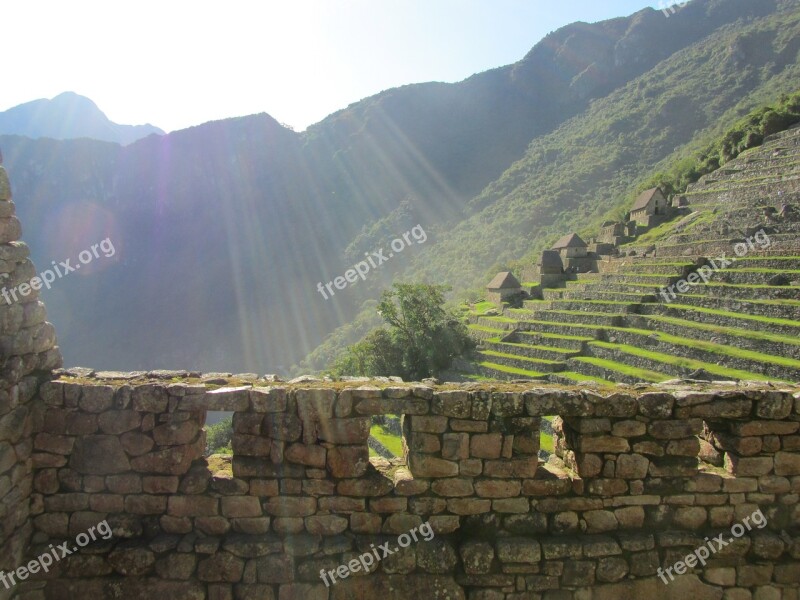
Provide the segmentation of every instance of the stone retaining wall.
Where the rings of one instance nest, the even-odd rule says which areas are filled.
[[[30,510],[34,531],[31,557],[106,520],[114,538],[95,542],[57,563],[43,579],[28,579],[17,588],[28,598],[138,598],[170,594],[179,598],[257,599],[444,598],[494,599],[659,597],[776,597],[795,598],[800,579],[800,395],[796,391],[742,386],[710,391],[675,389],[637,393],[631,389],[608,396],[568,389],[472,386],[444,389],[415,384],[350,387],[334,384],[301,387],[261,383],[218,388],[192,380],[169,382],[64,379],[45,382],[34,401],[43,407],[33,441],[34,476]],[[705,543],[703,538],[725,532],[760,509],[768,525],[751,530],[701,566],[665,585],[656,574]],[[327,588],[319,576],[387,542],[396,549],[398,536],[427,523],[435,535],[377,561],[369,574],[359,572]],[[367,441],[372,415],[402,414],[407,462],[369,459]],[[202,428],[207,410],[234,410],[232,469],[209,468]],[[547,464],[538,460],[540,418],[554,415],[555,455]],[[700,461],[701,440],[723,459],[722,469]]]

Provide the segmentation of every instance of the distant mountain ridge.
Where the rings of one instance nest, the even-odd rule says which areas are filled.
[[[603,23],[570,25],[544,38],[520,62],[475,75],[462,82],[416,84],[390,90],[351,105],[301,133],[289,131],[266,114],[222,120],[121,146],[92,140],[52,140],[0,135],[0,143],[36,266],[65,258],[109,235],[117,247],[116,264],[91,277],[74,277],[44,294],[56,325],[67,363],[110,369],[189,368],[200,370],[237,369],[271,373],[302,358],[338,326],[348,322],[402,270],[405,280],[452,284],[459,291],[481,285],[494,263],[519,257],[551,235],[563,235],[613,208],[644,173],[743,103],[746,110],[766,95],[795,90],[800,77],[796,59],[800,37],[800,9],[790,0],[696,0],[668,19],[653,8]],[[410,225],[422,225],[430,238],[326,302],[316,290],[316,284],[341,274],[367,251],[377,251]]]
[[[65,92],[51,99],[40,99],[18,105],[0,113],[0,135],[19,135],[34,139],[41,138],[49,138],[61,140],[85,138],[127,145],[153,134],[164,135],[164,130],[150,124],[140,125],[129,125],[113,123],[92,100],[73,92]]]

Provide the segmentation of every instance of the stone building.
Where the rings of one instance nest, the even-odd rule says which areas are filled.
[[[562,259],[579,258],[583,258],[587,256],[588,252],[588,246],[584,240],[574,232],[561,238],[550,249],[558,251],[561,255]]]
[[[513,296],[521,294],[522,290],[521,284],[511,272],[499,272],[486,287],[488,300],[497,304],[499,304]]]
[[[649,227],[655,225],[658,218],[666,215],[668,206],[668,202],[660,188],[652,188],[642,193],[636,200],[631,210],[631,220],[636,222],[639,226]]]

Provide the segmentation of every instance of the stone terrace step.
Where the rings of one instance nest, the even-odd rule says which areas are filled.
[[[636,347],[610,343],[594,342],[590,344],[590,352],[597,358],[615,361],[634,366],[638,368],[674,376],[686,376],[698,369],[703,369],[723,379],[728,379],[732,378],[748,380],[759,380],[774,379],[761,373],[735,369],[731,369],[711,363],[683,358]]]
[[[705,323],[711,323],[725,327],[742,328],[755,328],[763,332],[789,336],[798,336],[800,332],[800,322],[786,319],[769,319],[764,317],[742,313],[719,311],[698,307],[682,305],[676,302],[669,304],[663,304],[659,303],[642,305],[640,315],[650,315],[663,316]],[[629,315],[625,320],[634,319],[637,316]]]
[[[623,317],[620,315],[601,312],[562,311],[556,310],[544,310],[542,311],[534,311],[528,320],[539,321],[561,321],[573,324],[595,325],[602,326],[621,326]]]
[[[655,294],[646,294],[631,292],[610,292],[598,291],[596,286],[588,286],[586,287],[578,287],[575,289],[570,289],[563,293],[561,299],[565,301],[589,299],[603,301],[622,302],[632,304],[636,304],[644,302],[654,302],[657,300]]]
[[[532,320],[522,320],[517,323],[518,333],[522,334],[526,332],[530,332],[568,336],[599,338],[604,328],[591,325],[569,323],[554,321]]]
[[[491,379],[504,380],[528,379],[535,380],[548,380],[548,373],[531,372],[526,370],[521,370],[488,361],[479,363],[477,369],[480,374]]]
[[[764,333],[751,328],[745,329],[730,327],[725,327],[710,323],[690,321],[671,317],[641,315],[627,318],[629,327],[643,331],[661,332],[682,338],[693,338],[745,349],[796,359],[800,359],[800,340],[791,336],[778,336],[774,334]],[[599,336],[613,337],[614,332],[601,332]]]
[[[529,358],[550,361],[562,361],[573,356],[577,356],[581,353],[581,349],[565,348],[557,346],[539,345],[532,345],[516,342],[487,342],[484,346],[485,349],[494,350],[502,353],[513,354]]]
[[[592,336],[572,335],[564,335],[548,333],[541,333],[533,331],[527,331],[515,330],[508,339],[514,342],[535,346],[548,346],[563,349],[568,349],[577,352],[581,352],[584,348],[586,342],[591,341],[596,338]]]
[[[594,357],[579,357],[568,360],[568,368],[576,372],[583,373],[591,376],[623,383],[634,384],[644,382],[658,382],[670,379],[667,374],[633,367],[611,360]]]
[[[714,343],[707,340],[700,340],[666,334],[662,332],[647,335],[637,330],[629,330],[619,330],[609,333],[609,341],[638,348],[643,351],[656,352],[672,358],[666,360],[679,359],[693,360],[715,365],[720,364],[726,367],[770,376],[779,379],[800,381],[800,360],[788,358],[777,354],[766,343],[762,349],[768,351],[747,350],[740,347]],[[666,359],[659,358],[662,362]]]
[[[741,312],[753,315],[790,319],[800,321],[800,301],[787,300],[783,301],[777,300],[773,301],[763,300],[748,300],[711,295],[679,294],[676,302],[686,305],[724,311]]]
[[[565,370],[565,362],[538,359],[492,350],[481,350],[477,352],[483,361],[514,368],[540,373],[545,373],[556,372]]]

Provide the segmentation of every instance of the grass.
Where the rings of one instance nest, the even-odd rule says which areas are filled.
[[[403,456],[401,437],[391,433],[382,426],[378,424],[371,426],[370,435],[375,438],[389,450],[390,452],[396,456]]]
[[[487,332],[490,333],[495,333],[499,335],[506,335],[507,331],[505,330],[493,328],[488,327],[476,324],[468,324],[468,329]]]
[[[505,345],[517,347],[524,349],[539,350],[549,351],[564,354],[572,354],[576,352],[576,350],[552,346],[533,345],[514,342],[499,342],[499,340],[490,339],[492,340],[486,340],[491,343],[501,343]]]
[[[669,376],[649,370],[635,367],[610,360],[593,357],[578,357],[570,360],[585,363],[627,375],[643,381],[654,382],[659,382],[664,381],[670,378]]]
[[[761,323],[789,327],[800,327],[800,322],[794,320],[774,317],[766,317],[716,309],[671,303],[668,306],[672,308],[726,317],[727,318],[736,318],[749,320]]]
[[[647,315],[646,318],[653,321],[658,321],[680,326],[736,337],[742,337],[761,341],[776,342],[793,345],[800,346],[800,339],[794,336],[786,336],[768,333],[764,333],[754,330],[745,329],[700,323],[677,318]]]
[[[696,339],[685,338],[661,332],[647,332],[648,337],[653,335],[657,336],[658,340],[667,343],[695,348],[721,355],[779,365],[787,367],[800,369],[800,360],[762,353],[733,346],[723,345]],[[620,329],[623,331],[632,332],[638,335],[642,333],[636,330]]]
[[[479,363],[480,366],[497,371],[515,375],[520,375],[521,377],[538,378],[544,377],[548,374],[525,370],[484,361]]]
[[[560,364],[556,361],[543,359],[538,359],[512,354],[489,350],[482,350],[481,355],[503,358],[507,358],[524,361],[533,364],[544,364],[551,365]]]
[[[614,387],[616,384],[605,379],[571,371],[558,372],[558,376],[573,380],[577,383],[583,381],[591,381],[607,387]]]
[[[496,309],[497,308],[494,303],[487,301],[483,301],[485,302],[476,303],[474,307],[474,313],[479,315],[483,314],[492,309]]]
[[[590,345],[613,350],[623,353],[648,359],[681,368],[692,370],[703,369],[713,374],[735,379],[771,381],[776,378],[737,369],[732,369],[692,359],[684,358],[647,350],[638,347],[622,344],[615,344],[603,342],[592,342]]]

